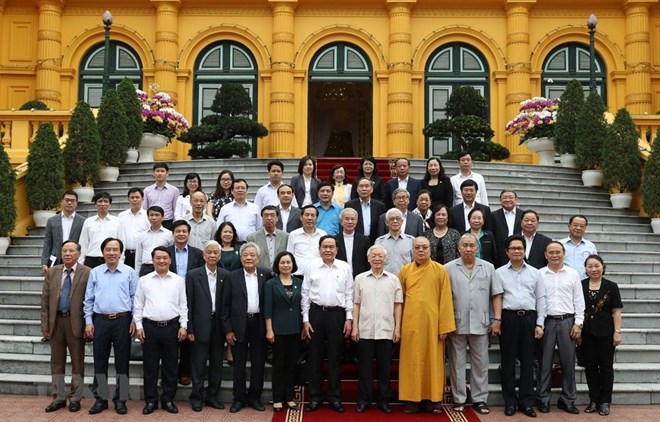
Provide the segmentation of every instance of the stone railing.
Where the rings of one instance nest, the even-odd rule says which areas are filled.
[[[8,153],[12,165],[17,166],[25,162],[28,154],[29,145],[35,138],[39,125],[46,122],[52,123],[61,143],[64,141],[71,115],[71,111],[45,111],[37,110],[25,111],[11,110],[9,111],[0,111],[0,138],[4,147]]]

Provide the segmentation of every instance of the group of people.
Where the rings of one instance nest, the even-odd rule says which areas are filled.
[[[299,409],[293,397],[299,342],[309,344],[309,399],[305,411],[316,411],[324,402],[323,383],[327,378],[326,400],[335,412],[344,412],[340,388],[342,356],[347,342],[355,342],[359,369],[358,413],[365,412],[374,401],[382,412],[392,413],[390,367],[395,343],[400,343],[398,399],[406,402],[404,413],[441,412],[445,383],[446,347],[454,410],[461,411],[467,406],[466,363],[469,352],[471,405],[480,414],[488,413],[489,335],[500,335],[502,386],[506,416],[520,412],[535,418],[534,400],[541,412],[549,412],[551,371],[556,345],[562,366],[562,393],[557,407],[576,414],[575,362],[576,344],[582,352],[591,400],[585,411],[608,415],[612,392],[614,348],[621,342],[621,299],[615,283],[603,278],[605,266],[594,245],[584,238],[588,220],[583,214],[570,217],[568,238],[554,241],[538,232],[539,214],[518,208],[516,191],[502,190],[499,210],[490,212],[484,178],[472,170],[472,157],[466,152],[459,157],[460,173],[448,178],[439,159],[429,158],[422,181],[409,176],[409,160],[396,159],[396,176],[385,183],[379,176],[375,158],[363,157],[356,180],[347,184],[345,167],[336,164],[326,182],[316,179],[316,160],[304,156],[290,184],[283,183],[284,164],[276,159],[267,163],[268,181],[248,202],[248,183],[227,170],[220,171],[214,191],[205,194],[200,176],[192,172],[185,177],[183,193],[166,181],[170,171],[166,163],[153,164],[154,184],[144,189],[132,187],[127,194],[130,207],[115,217],[109,213],[113,198],[105,191],[95,194],[96,215],[85,219],[76,213],[77,197],[73,191],[64,193],[61,213],[48,220],[42,259],[43,281],[41,330],[51,346],[52,402],[45,410],[51,412],[67,406],[78,412],[83,389],[85,339],[93,340],[94,370],[92,414],[101,413],[112,399],[117,414],[127,413],[129,361],[133,336],[143,345],[145,415],[160,407],[171,413],[179,412],[174,400],[178,383],[191,384],[190,406],[200,412],[203,405],[224,409],[219,399],[225,342],[231,351],[233,378],[232,414],[247,406],[263,412],[262,392],[267,349],[272,348],[273,410]],[[107,373],[111,348],[117,375],[115,392],[110,396]],[[63,381],[67,348],[72,362],[72,382],[68,392]],[[372,389],[374,359],[378,389],[375,399]],[[534,357],[541,362],[534,386]],[[521,373],[516,392],[516,361]],[[250,359],[249,389],[245,370]],[[156,385],[162,376],[160,397]]]

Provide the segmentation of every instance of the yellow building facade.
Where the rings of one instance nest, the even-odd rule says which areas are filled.
[[[102,15],[105,9],[112,11],[111,85],[128,75],[146,92],[154,84],[177,100],[178,108],[193,124],[208,112],[214,91],[225,81],[241,81],[254,99],[255,117],[269,129],[269,135],[253,143],[255,157],[280,157],[356,155],[427,157],[452,149],[451,140],[425,139],[421,128],[443,114],[443,105],[453,89],[464,84],[476,87],[487,99],[490,123],[496,134],[494,140],[510,148],[512,162],[531,162],[532,156],[517,138],[504,134],[505,123],[517,114],[519,102],[534,96],[558,96],[569,79],[578,78],[588,87],[589,35],[586,23],[590,13],[599,16],[595,37],[597,85],[611,113],[624,106],[634,115],[653,114],[660,106],[660,0],[464,0],[460,2],[443,0],[107,0],[0,0],[0,109],[18,108],[28,100],[39,99],[55,110],[71,110],[78,100],[99,101],[99,66],[105,54]],[[159,153],[158,159],[186,159],[188,145],[175,141]]]

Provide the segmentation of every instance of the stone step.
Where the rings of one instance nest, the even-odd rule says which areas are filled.
[[[660,345],[660,329],[656,328],[650,328],[628,329],[624,327],[622,330],[622,341],[625,341],[625,344],[630,345]]]
[[[0,273],[2,276],[21,277],[42,277],[43,282],[43,275],[41,271],[40,264],[40,260],[35,261],[31,262],[30,264],[22,265],[18,265],[10,263],[0,263]],[[9,287],[3,286],[4,289],[9,289]]]
[[[28,321],[32,320],[38,322],[40,319],[40,305],[8,305],[4,304],[0,306],[0,321],[4,319],[10,319]]]
[[[5,336],[7,335],[12,336],[31,336],[38,337],[37,340],[41,338],[40,321],[38,320],[30,320],[8,319],[0,319],[0,335]]]
[[[660,274],[654,273],[630,273],[624,272],[610,271],[609,265],[606,276],[606,277],[618,283],[619,285],[624,284],[655,284],[660,285]]]
[[[39,276],[32,276],[0,275],[0,284],[3,290],[12,291],[16,291],[41,292],[43,284],[43,276],[38,268]]]
[[[40,259],[43,248],[43,244],[41,245],[16,245],[12,244],[8,249],[7,254],[9,256],[22,256],[39,254],[38,255]]]
[[[15,305],[13,306],[24,305],[39,306],[41,298],[41,291],[0,291],[0,305]]]
[[[18,246],[24,247],[27,246],[33,246],[42,247],[44,240],[44,235],[30,235],[26,236],[20,236],[12,237],[12,241],[11,247]]]
[[[4,255],[0,256],[0,267],[8,265],[11,265],[19,267],[23,267],[34,266],[40,270],[41,255],[31,254],[29,255],[16,255],[12,256],[8,255]]]
[[[610,262],[622,261],[630,263],[637,262],[653,262],[660,263],[660,251],[657,247],[652,250],[643,252],[635,251],[616,250],[608,249],[607,250],[599,249],[599,254],[608,266]],[[654,270],[650,269],[647,271],[651,272]]]

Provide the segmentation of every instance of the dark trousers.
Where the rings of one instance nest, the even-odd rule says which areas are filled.
[[[84,357],[85,353],[84,348],[85,343],[83,338],[74,335],[71,323],[71,316],[63,316],[57,315],[56,322],[53,330],[50,334],[49,342],[51,349],[51,371],[52,377],[51,392],[56,401],[66,401],[67,397],[73,402],[80,401],[83,393],[84,385]],[[65,387],[65,368],[67,348],[71,357],[72,375],[70,391],[67,393]]]
[[[534,394],[533,374],[534,370],[534,348],[535,344],[534,335],[536,323],[536,311],[529,311],[524,315],[519,315],[514,311],[503,310],[500,339],[501,359],[501,378],[502,390],[505,406],[509,406],[525,408],[533,406]],[[517,395],[515,389],[515,365],[516,357],[520,362],[520,371],[519,390]]]
[[[134,269],[135,265],[135,250],[125,250],[124,253],[124,264]]]
[[[145,339],[143,346],[143,354],[144,388],[145,402],[150,403],[155,403],[158,399],[158,393],[157,389],[161,360],[162,362],[162,384],[161,403],[170,402],[174,400],[177,388],[178,332],[180,326],[177,320],[167,324],[167,326],[158,326],[157,323],[147,320],[143,320],[143,324]]]
[[[360,339],[358,343],[359,383],[359,394],[358,403],[371,404],[373,400],[373,365],[375,357],[377,367],[378,391],[378,403],[387,403],[392,399],[391,380],[391,369],[390,367],[393,344],[392,340],[386,340]]]
[[[206,342],[201,342],[196,338],[194,342],[189,343],[189,367],[192,378],[192,391],[190,397],[191,403],[200,403],[206,399],[219,399],[218,394],[219,393],[222,379],[223,352],[224,336],[215,334],[217,330],[215,317],[212,321],[210,340]],[[207,365],[207,359],[209,363],[208,368],[208,385],[206,391],[206,395],[204,395],[204,388],[205,372]]]
[[[179,352],[178,375],[178,379],[185,378],[191,378],[191,343],[187,339],[179,343]]]
[[[586,333],[582,335],[582,348],[585,366],[585,371],[589,392],[590,401],[600,404],[612,402],[613,379],[613,362],[615,349],[612,336],[597,337]]]
[[[94,268],[101,265],[106,262],[102,256],[100,257],[86,256],[84,261],[84,265],[90,267],[90,268]]]
[[[263,389],[264,379],[264,371],[266,350],[265,327],[264,319],[257,317],[247,319],[245,337],[240,341],[236,341],[232,349],[234,359],[233,370],[233,391],[234,401],[244,403],[247,401],[260,401]],[[246,365],[249,352],[251,366],[250,383],[249,390],[246,389]]]
[[[92,390],[95,398],[107,401],[109,398],[108,375],[109,358],[112,347],[114,353],[116,380],[116,387],[112,398],[114,402],[123,402],[129,399],[129,366],[131,337],[129,331],[132,315],[128,315],[112,320],[106,319],[98,316],[94,317],[94,337],[93,342],[94,376]]]
[[[294,401],[294,393],[296,369],[300,339],[300,334],[282,335],[276,334],[272,348],[273,352],[272,386],[273,396],[273,402]]]
[[[309,314],[309,321],[313,329],[310,347],[310,362],[311,368],[310,385],[310,401],[322,401],[323,365],[323,360],[327,352],[328,364],[328,372],[327,376],[328,382],[327,398],[330,403],[341,402],[340,393],[340,369],[342,361],[344,343],[343,328],[345,321],[345,310],[323,311],[321,307],[312,304]]]

